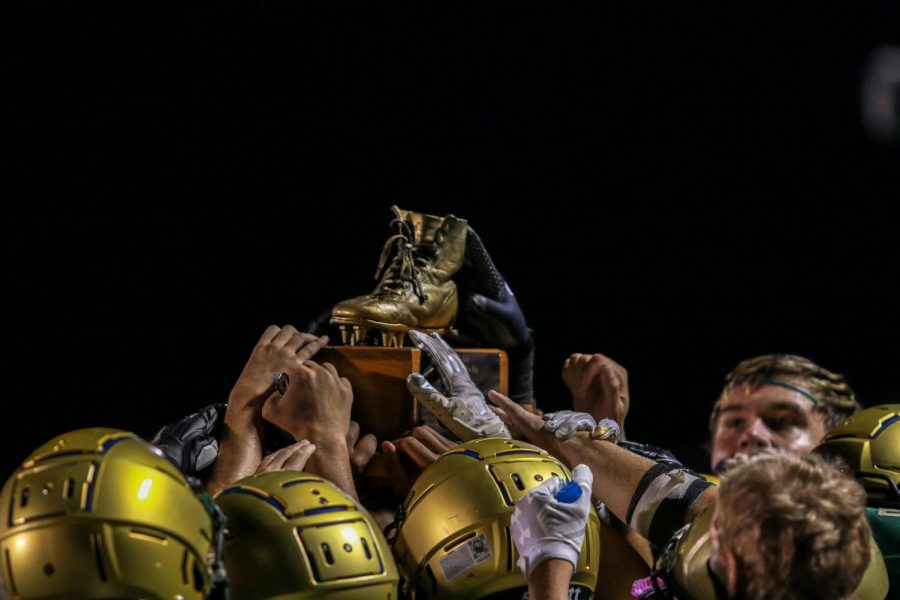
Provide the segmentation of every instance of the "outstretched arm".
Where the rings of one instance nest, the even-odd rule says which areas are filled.
[[[591,417],[583,413],[570,413],[569,419],[555,419],[556,423],[548,430],[546,418],[554,422],[554,414],[543,418],[530,413],[498,392],[490,391],[489,398],[496,406],[495,411],[507,425],[521,432],[528,441],[541,447],[570,465],[585,464],[598,476],[591,487],[594,497],[605,504],[616,517],[654,544],[661,546],[683,525],[690,522],[714,502],[717,494],[715,487],[690,471],[667,463],[657,462],[626,450],[609,441],[593,439],[592,432],[572,427],[566,428],[567,422],[589,422]]]

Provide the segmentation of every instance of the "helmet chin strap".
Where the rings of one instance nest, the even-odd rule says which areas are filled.
[[[213,587],[207,600],[227,600],[228,580],[224,560],[224,545],[226,530],[226,518],[223,512],[214,501],[211,495],[205,490],[201,481],[197,478],[190,476],[186,476],[188,482],[210,516],[213,524],[213,530],[214,546],[208,558],[208,568],[212,577]]]

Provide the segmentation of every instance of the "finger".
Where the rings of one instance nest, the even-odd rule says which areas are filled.
[[[358,422],[351,420],[346,437],[347,447],[352,449],[356,444],[359,438],[360,432],[360,427]]]
[[[488,391],[488,399],[496,406],[506,413],[509,422],[503,421],[508,425],[510,425],[519,431],[531,442],[534,437],[534,433],[540,430],[543,426],[543,419],[536,415],[530,413],[507,397],[494,390]]]
[[[440,347],[432,337],[414,330],[410,330],[409,335],[410,339],[419,349],[427,354],[431,360],[434,368],[438,373],[446,385],[449,386],[449,377],[452,371],[452,365],[447,363]]]
[[[396,446],[387,440],[382,443],[382,451],[385,457],[387,474],[391,483],[392,488],[397,495],[404,496],[408,491],[409,478],[397,452]]]
[[[263,457],[263,458],[257,470],[260,471],[264,470],[268,470],[271,464],[281,456],[279,451],[277,451]]]
[[[411,394],[421,403],[432,412],[437,412],[448,409],[449,405],[448,399],[439,392],[421,375],[417,373],[412,373],[407,378],[407,387]]]
[[[326,346],[329,341],[329,335],[323,335],[319,337],[309,340],[297,351],[296,358],[299,360],[304,361],[308,360],[324,347]]]
[[[448,354],[437,340],[432,337],[414,330],[410,330],[409,337],[418,348],[424,352],[431,358],[433,366],[438,373],[445,388],[449,390],[452,384],[451,378],[456,369],[456,363],[448,358]]]
[[[315,451],[316,447],[315,444],[308,443],[295,449],[288,457],[281,468],[284,470],[292,470],[301,471],[305,468],[306,464]]]
[[[283,348],[288,351],[296,353],[303,346],[313,340],[317,339],[316,336],[302,332],[296,332],[291,337],[284,345]]]
[[[489,390],[488,395],[488,399],[499,408],[512,415],[516,414],[516,409],[523,411],[525,410],[506,396],[494,390]]]
[[[411,373],[406,380],[408,390],[414,395],[425,395],[438,393],[431,383],[422,375],[418,373]]]
[[[330,363],[326,362],[319,365],[330,373],[336,378],[340,378],[338,372],[335,366]]]
[[[297,383],[308,381],[315,373],[313,367],[316,363],[290,363],[285,366],[285,371],[288,375],[289,379],[288,387],[285,396],[292,389],[298,388]]]
[[[423,470],[436,461],[439,455],[431,451],[418,440],[411,437],[407,437],[397,441],[398,449],[409,457],[417,467]]]
[[[375,453],[378,445],[376,437],[372,434],[366,434],[355,446],[351,454],[351,461],[356,469],[357,473],[361,473],[371,460]]]
[[[432,451],[441,454],[456,446],[454,443],[443,436],[427,425],[423,425],[414,428],[412,432],[413,437],[421,442]]]
[[[300,440],[299,442],[285,447],[274,452],[265,457],[260,466],[259,470],[277,470],[282,469],[285,462],[293,452],[300,448],[309,444],[309,440]]]
[[[285,365],[285,371],[288,376],[288,385],[281,397],[287,402],[293,402],[298,394],[300,394],[309,387],[315,375],[315,371],[308,365],[315,363],[306,363],[298,364],[297,363]]]
[[[279,332],[280,332],[281,328],[275,325],[269,325],[263,333],[258,341],[259,344],[266,344],[271,342]]]
[[[592,356],[598,357],[603,362],[608,365],[616,369],[621,369],[622,367],[614,360],[608,356],[600,353],[596,353]]]
[[[468,376],[468,372],[459,354],[442,338],[440,334],[433,332],[430,337],[434,340],[441,351],[453,365],[455,372],[465,374]]]
[[[508,426],[512,424],[510,416],[502,409],[495,406],[489,406],[490,409]]]
[[[296,329],[291,325],[286,325],[279,331],[271,341],[271,344],[280,347],[285,345],[291,338],[294,334],[298,333]]]
[[[603,366],[600,376],[600,383],[604,397],[612,409],[620,394],[621,388],[621,381],[613,368],[608,364]],[[615,417],[615,414],[605,415],[611,418]]]
[[[572,480],[579,484],[584,490],[590,492],[594,479],[592,471],[586,464],[578,464],[572,471]]]

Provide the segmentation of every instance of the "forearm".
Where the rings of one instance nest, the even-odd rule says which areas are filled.
[[[307,463],[305,470],[309,472],[320,476],[332,482],[355,499],[359,499],[354,484],[348,446],[345,438],[326,437],[311,435],[307,438],[317,446],[316,451]]]
[[[591,440],[589,433],[581,432],[560,444],[560,454],[569,464],[586,463],[594,472],[602,475],[594,480],[592,491],[595,498],[603,502],[612,513],[630,528],[659,548],[678,530],[714,503],[717,497],[717,490],[695,473],[682,467],[652,460],[605,441]]]
[[[528,579],[529,596],[530,600],[564,600],[568,598],[569,585],[574,571],[574,566],[567,560],[552,558],[544,561],[534,568],[531,575]]]
[[[570,467],[582,463],[588,465],[596,475],[592,487],[592,495],[598,500],[604,503],[611,512],[622,521],[627,523],[626,517],[630,503],[643,477],[656,463],[651,460],[628,451],[609,442],[592,440],[588,432],[580,432],[559,444],[561,457]]]
[[[254,474],[262,460],[263,452],[261,435],[256,426],[244,423],[239,424],[226,421],[219,444],[218,456],[213,468],[213,473],[206,485],[208,491],[212,494],[217,493],[234,482]]]

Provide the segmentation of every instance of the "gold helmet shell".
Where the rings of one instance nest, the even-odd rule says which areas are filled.
[[[510,521],[516,502],[530,490],[554,475],[570,481],[571,473],[563,464],[543,450],[521,441],[497,438],[483,438],[467,442],[446,453],[424,471],[414,484],[401,509],[399,528],[394,548],[407,590],[420,598],[479,598],[507,590],[527,587],[526,579],[516,565],[518,555],[510,536]],[[593,590],[596,586],[600,554],[599,519],[594,510],[590,512],[584,544],[571,583]]]
[[[710,507],[683,528],[676,533],[672,540],[663,550],[657,563],[658,575],[662,575],[680,597],[686,597],[696,600],[716,600],[721,596],[716,593],[717,584],[713,581],[708,564],[712,551],[710,528],[715,511],[714,507]],[[869,564],[858,587],[852,596],[857,600],[882,600],[886,597],[889,585],[886,565],[882,553],[873,538],[870,543],[871,556]]]
[[[826,456],[838,457],[852,470],[855,478],[864,486],[871,504],[900,505],[900,411],[900,404],[887,404],[867,408],[849,417],[828,433],[816,451]]]
[[[211,516],[179,470],[158,450],[132,433],[114,429],[93,428],[77,430],[55,437],[32,453],[8,480],[0,493],[0,549],[2,576],[8,594],[15,598],[126,598],[203,599],[212,589],[212,575],[207,563],[213,550],[213,526]]]
[[[229,575],[229,588],[231,600],[275,598],[282,600],[326,597],[340,600],[387,599],[397,600],[399,576],[389,547],[377,525],[367,511],[333,484],[317,476],[297,471],[275,471],[257,474],[244,479],[221,491],[215,499],[227,518],[228,528],[225,545],[225,560]]]

